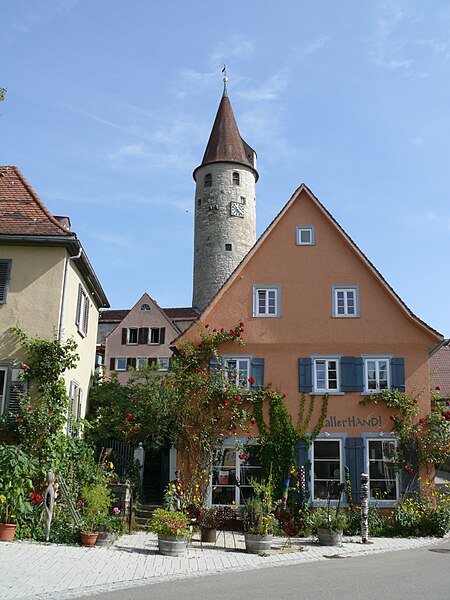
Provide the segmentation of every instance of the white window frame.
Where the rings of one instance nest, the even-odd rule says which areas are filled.
[[[81,434],[78,428],[74,430],[73,425],[81,420],[82,407],[83,391],[79,383],[75,380],[71,380],[69,386],[69,402],[67,424],[67,435],[77,437]]]
[[[170,357],[157,357],[157,363],[158,371],[164,372],[169,370]]]
[[[340,355],[335,356],[331,355],[321,356],[312,356],[313,366],[313,393],[324,393],[337,394],[341,393],[340,384],[341,386],[340,377]],[[318,363],[325,363],[325,388],[318,388],[317,377],[317,367]],[[329,362],[336,362],[336,388],[329,388]]]
[[[261,474],[261,466],[247,466],[244,461],[239,458],[239,451],[236,451],[236,443],[239,442],[244,443],[249,446],[256,446],[256,441],[244,438],[240,438],[230,437],[223,440],[222,447],[222,451],[229,450],[235,453],[234,459],[234,472],[240,475],[236,478],[241,482],[242,478],[242,471],[240,470],[246,468],[250,470],[249,476],[250,478],[252,469],[256,475],[258,469]],[[250,490],[251,486],[248,484],[236,485],[238,484],[221,484],[225,487],[234,487],[234,504],[213,504],[213,495],[214,487],[219,487],[219,484],[213,484],[213,473],[211,473],[207,504],[214,507],[223,506],[238,506],[242,504],[241,491],[241,487]],[[212,469],[220,469],[221,465],[214,464]],[[231,465],[228,467],[232,470],[233,466]]]
[[[309,451],[311,464],[311,470],[310,485],[312,502],[313,506],[322,505],[326,498],[318,498],[316,495],[314,481],[315,483],[315,474],[314,470],[316,461],[314,451],[316,442],[339,442],[339,482],[341,483],[345,481],[344,474],[345,450],[345,446],[344,442],[348,434],[319,434],[312,444]],[[324,479],[317,478],[317,480],[326,481],[335,479],[330,478]],[[332,499],[330,504],[337,504],[337,500]],[[316,460],[320,462],[320,458]],[[325,458],[324,460],[321,462],[325,462]]]
[[[384,479],[380,479],[380,481],[388,481],[395,482],[395,498],[387,499],[380,498],[372,496],[372,481],[377,481],[377,479],[371,477],[370,463],[378,461],[370,457],[370,442],[386,442],[397,447],[399,441],[393,436],[383,432],[383,436],[375,433],[363,434],[364,444],[364,449],[365,469],[369,476],[369,502],[374,502],[378,505],[383,506],[394,506],[400,497],[400,487],[399,474],[395,470],[394,465],[392,465],[393,477]]]
[[[378,393],[385,389],[391,389],[391,360],[392,356],[388,355],[364,355],[363,357],[364,365],[363,369],[364,373],[364,392],[362,393],[369,394]],[[377,385],[375,389],[369,387],[369,373],[368,364],[370,361],[375,362],[376,381]],[[387,383],[387,387],[380,387],[380,367],[379,363],[384,360],[386,363]]]
[[[4,414],[6,406],[7,383],[8,379],[8,368],[6,367],[0,367],[0,372],[4,373],[4,378],[3,387],[0,386],[0,415]]]
[[[88,330],[89,312],[90,304],[88,296],[81,284],[79,284],[77,302],[75,323],[77,327],[79,333],[84,337],[88,334]]]
[[[269,286],[255,285],[253,288],[253,317],[272,318],[276,318],[280,316],[280,286],[278,285]],[[260,297],[262,293],[265,296],[263,310],[261,310],[260,303]],[[269,313],[270,306],[270,302],[273,298],[274,302],[274,311]]]
[[[296,230],[296,245],[315,245],[315,230],[313,225],[297,225]],[[302,232],[309,232],[309,241],[302,241],[301,236]]]
[[[115,371],[123,372],[127,370],[127,358],[125,357],[116,357],[115,360]],[[124,361],[125,363],[124,367],[123,368],[119,368],[119,361]]]
[[[159,327],[152,327],[150,328],[149,329],[149,333],[148,344],[151,345],[160,345],[161,333],[161,328]],[[158,340],[157,342],[153,342],[152,339],[152,332],[154,331],[158,331]]]
[[[334,318],[358,318],[360,315],[360,301],[359,286],[351,285],[342,286],[332,286],[332,314]],[[344,311],[341,313],[338,312],[340,307],[338,306],[339,302],[338,297],[339,292],[344,294]],[[349,293],[353,293],[354,311],[353,313],[349,311],[350,307],[349,298]]]
[[[127,328],[127,345],[137,345],[139,340],[139,328],[135,327],[129,327],[131,328]],[[130,341],[131,334],[132,330],[134,332],[136,332],[136,341],[134,342]]]
[[[250,384],[248,380],[251,375],[251,357],[239,355],[224,355],[222,358],[224,373],[225,377],[235,385],[241,387],[248,389],[250,389]],[[229,365],[230,362],[236,362],[236,368],[232,372]],[[237,376],[231,376],[232,373],[236,373]],[[245,364],[246,368],[242,368]]]

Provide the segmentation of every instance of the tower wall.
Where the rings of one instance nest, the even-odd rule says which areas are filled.
[[[193,307],[203,310],[247,253],[256,241],[256,188],[255,170],[241,164],[229,162],[216,162],[199,167],[195,173],[196,188],[195,197],[194,265]],[[239,204],[243,207],[244,217],[231,215],[231,203]],[[211,174],[211,186],[205,186],[205,178],[207,174]],[[239,185],[233,182],[233,173],[239,173]],[[226,250],[226,244],[231,244],[231,250]]]

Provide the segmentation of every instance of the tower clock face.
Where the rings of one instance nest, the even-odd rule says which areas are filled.
[[[244,205],[240,203],[236,202],[230,202],[230,214],[231,216],[244,217]]]

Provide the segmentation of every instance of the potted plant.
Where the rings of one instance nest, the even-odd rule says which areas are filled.
[[[149,524],[149,530],[158,535],[158,545],[160,553],[167,556],[181,556],[186,552],[188,540],[190,535],[189,524],[189,518],[185,513],[178,511],[171,511],[163,508],[159,508],[153,513],[152,518]]]
[[[111,492],[104,484],[98,483],[90,485],[86,485],[81,488],[81,497],[79,504],[82,510],[83,522],[81,530],[81,545],[88,547],[94,547],[98,536],[98,530],[101,519],[107,516],[111,503]]]
[[[100,515],[97,521],[98,535],[96,542],[96,546],[104,546],[108,547],[112,545],[119,536],[126,532],[127,526],[122,517],[120,517],[120,510],[116,507],[112,509],[114,514],[104,514]]]
[[[321,545],[338,545],[342,543],[343,530],[347,527],[348,523],[347,515],[340,510],[340,504],[345,485],[338,482],[328,482],[327,489],[327,502],[325,507],[320,507],[315,510],[312,516],[312,521],[317,531],[318,540]],[[336,506],[331,506],[331,501],[332,497],[336,498],[337,493],[338,502]]]
[[[262,552],[266,552],[270,550],[273,537],[274,523],[274,518],[265,505],[258,497],[249,497],[240,508],[240,514],[243,520],[244,526],[246,551],[250,553],[258,554]]]
[[[25,516],[27,512],[31,512],[32,508],[29,498],[30,491],[34,488],[31,479],[36,471],[37,467],[35,459],[22,450],[19,446],[0,444],[0,540],[7,541],[13,541],[18,522]]]
[[[216,508],[209,508],[204,511],[203,516],[201,523],[201,542],[208,542],[212,543],[216,542],[218,521],[216,512]]]

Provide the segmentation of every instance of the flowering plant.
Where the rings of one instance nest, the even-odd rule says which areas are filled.
[[[176,512],[161,508],[160,509],[156,509],[149,524],[150,531],[159,535],[166,536],[189,537],[190,533],[189,528],[189,518],[184,512]]]
[[[244,523],[244,528],[247,533],[261,535],[268,535],[273,533],[275,523],[273,515],[268,510],[264,503],[257,496],[246,499],[240,509],[240,513]]]
[[[35,459],[23,451],[20,447],[11,445],[0,444],[0,522],[6,523],[19,522],[26,514],[32,510],[29,493],[33,488],[31,477],[35,474],[37,465]]]

